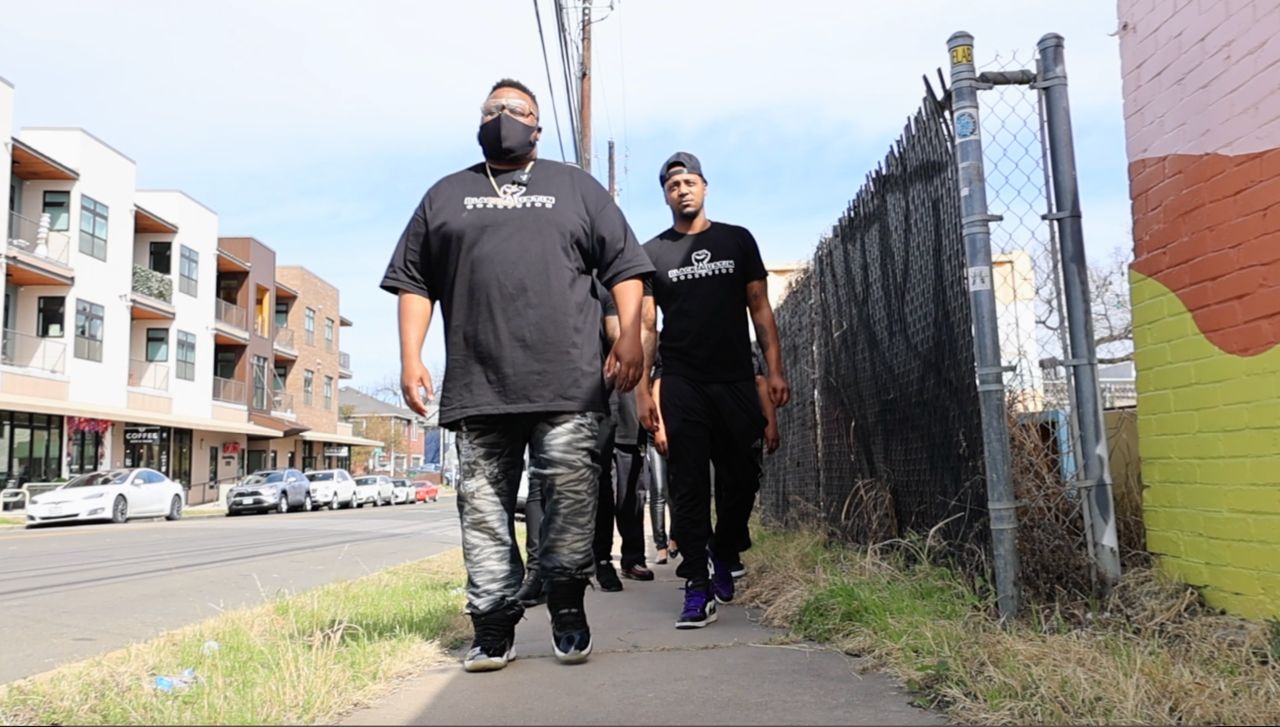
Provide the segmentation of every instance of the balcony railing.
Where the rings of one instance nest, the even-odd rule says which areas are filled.
[[[135,265],[133,269],[132,290],[137,293],[168,303],[172,302],[173,281],[171,277],[142,266]]]
[[[290,350],[296,350],[295,343],[295,331],[288,328],[282,327],[277,329],[275,340],[275,346]]]
[[[213,398],[218,401],[243,405],[246,400],[244,383],[240,381],[218,377],[214,377],[213,384]]]
[[[247,314],[244,308],[220,299],[216,300],[216,319],[221,322],[239,329],[247,330]]]
[[[3,332],[3,342],[0,348],[0,362],[6,365],[38,370],[61,375],[65,372],[66,344],[59,340],[29,335],[6,329]]]
[[[339,352],[339,369],[346,371],[351,371],[351,363],[350,354],[346,352]]]
[[[282,392],[273,392],[272,409],[273,413],[293,414],[293,394]]]
[[[169,368],[167,364],[136,359],[131,359],[129,373],[129,386],[166,391],[169,386]]]
[[[270,328],[270,324],[266,321],[259,317],[254,317],[254,332],[257,336],[264,337],[268,337]]]
[[[66,233],[51,230],[50,215],[42,214],[39,221],[32,220],[16,213],[11,213],[8,245],[36,257],[45,258],[63,265],[69,265],[70,239]]]

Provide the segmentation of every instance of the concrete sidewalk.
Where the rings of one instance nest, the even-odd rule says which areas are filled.
[[[678,631],[673,627],[683,597],[672,565],[655,567],[656,582],[624,581],[624,592],[604,593],[588,589],[586,604],[594,640],[594,653],[584,665],[564,666],[554,660],[546,607],[531,608],[517,629],[517,660],[499,672],[466,674],[458,663],[434,668],[406,681],[381,703],[348,716],[341,724],[359,725],[460,724],[480,725],[587,724],[637,724],[650,725],[717,724],[931,725],[946,724],[940,716],[909,705],[909,696],[885,674],[856,674],[855,660],[833,651],[804,646],[768,645],[777,632],[754,623],[750,612],[738,605],[720,606],[718,622],[702,630]]]

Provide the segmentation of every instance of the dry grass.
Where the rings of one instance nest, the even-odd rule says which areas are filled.
[[[395,679],[448,657],[446,652],[470,632],[462,613],[464,573],[457,550],[436,557],[226,614],[133,646],[0,687],[0,724],[324,724],[384,693]],[[182,692],[163,693],[153,687],[155,676],[178,674],[188,666],[193,668],[201,681]],[[219,643],[218,650],[207,654],[201,648],[210,639]]]
[[[829,542],[816,529],[783,533],[759,529],[755,547],[746,553],[752,573],[742,593],[743,601],[762,609],[767,623],[788,628],[798,637],[822,641],[863,657],[865,668],[883,668],[899,676],[926,706],[942,709],[954,721],[979,724],[1280,724],[1280,627],[1223,616],[1204,607],[1195,590],[1165,581],[1149,570],[1133,570],[1094,615],[1053,605],[1029,609],[1023,620],[1002,626],[989,619],[990,602],[953,571],[932,564],[931,544],[897,542],[865,550]]]

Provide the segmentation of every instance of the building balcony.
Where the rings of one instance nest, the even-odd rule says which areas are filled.
[[[246,404],[246,393],[245,384],[240,381],[214,376],[212,396],[214,400],[221,402],[242,405]]]
[[[6,276],[11,283],[18,286],[35,285],[71,285],[74,281],[74,272],[70,266],[70,238],[64,233],[50,229],[50,217],[45,213],[38,222],[16,213],[10,213],[10,228],[4,251],[7,264]]]
[[[249,340],[249,333],[247,327],[247,313],[245,309],[232,303],[220,299],[216,300],[215,318],[215,343],[226,345],[246,345]]]
[[[293,404],[294,400],[293,395],[282,391],[273,392],[270,414],[274,416],[288,419],[292,419],[296,418]]]
[[[137,359],[131,359],[129,371],[129,386],[167,392],[169,388],[169,369],[168,364]]]
[[[350,354],[346,352],[339,352],[339,363],[338,367],[340,379],[349,379],[353,377],[353,373],[351,367]]]
[[[274,349],[277,354],[285,358],[298,359],[298,352],[296,346],[296,338],[295,331],[288,328],[282,327],[277,329],[276,335],[274,341]]]
[[[66,344],[57,339],[45,338],[17,332],[6,328],[3,332],[3,340],[0,346],[0,361],[3,365],[60,375],[65,374],[66,358]]]
[[[171,277],[142,266],[134,265],[130,301],[133,319],[163,319],[172,320],[176,314],[172,301],[173,282]]]

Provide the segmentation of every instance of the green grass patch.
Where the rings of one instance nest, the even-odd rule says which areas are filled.
[[[0,525],[22,525],[26,523],[25,518],[6,516],[0,516]]]
[[[0,724],[298,724],[329,723],[389,688],[391,682],[427,665],[449,659],[447,651],[461,644],[470,630],[463,613],[465,575],[459,551],[454,552],[231,612],[146,642],[0,687]],[[192,668],[199,680],[186,689],[166,693],[155,689],[155,676],[180,674],[185,668]],[[210,640],[218,643],[216,651],[204,647]]]
[[[990,598],[951,570],[933,564],[923,543],[899,543],[867,550],[830,542],[814,532],[783,532],[758,527],[754,547],[745,554],[751,573],[742,591],[743,602],[763,609],[766,623],[787,628],[794,637],[822,642],[862,658],[863,669],[884,669],[898,676],[923,706],[940,709],[956,722],[979,724],[1206,724],[1280,724],[1280,626],[1228,617],[1207,608],[1191,588],[1165,580],[1148,570],[1132,570],[1100,609],[1087,616],[1048,606],[1028,605],[1025,617],[1008,624],[997,623]]]

